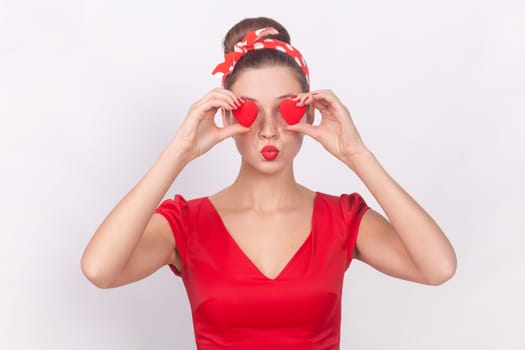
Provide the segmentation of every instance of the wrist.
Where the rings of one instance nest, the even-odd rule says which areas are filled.
[[[371,161],[376,161],[375,155],[367,148],[363,145],[359,150],[348,151],[346,157],[345,155],[344,163],[356,173],[362,166]]]
[[[170,158],[178,163],[183,167],[189,163],[189,162],[195,158],[192,153],[191,144],[175,138],[171,142],[165,150],[165,153],[169,154]]]

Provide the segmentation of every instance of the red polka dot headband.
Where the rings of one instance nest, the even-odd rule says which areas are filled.
[[[274,49],[285,53],[292,58],[296,62],[303,72],[309,86],[309,71],[305,60],[298,50],[291,45],[282,41],[275,39],[262,39],[269,35],[273,35],[279,33],[274,27],[266,27],[247,33],[242,40],[234,45],[234,51],[231,52],[225,55],[224,62],[217,65],[212,74],[223,73],[222,84],[224,85],[227,77],[234,69],[235,65],[242,56],[248,52],[254,50],[266,48]]]

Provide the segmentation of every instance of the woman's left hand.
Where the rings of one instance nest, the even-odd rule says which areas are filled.
[[[297,101],[297,106],[309,105],[312,110],[306,112],[310,114],[311,119],[310,123],[301,122],[294,125],[287,126],[287,130],[301,132],[311,137],[319,142],[328,151],[336,157],[347,164],[352,163],[352,159],[356,156],[368,151],[361,138],[353,122],[349,111],[332,91],[328,90],[319,90],[300,94],[292,100]],[[312,125],[316,108],[320,113],[322,118],[319,125]]]

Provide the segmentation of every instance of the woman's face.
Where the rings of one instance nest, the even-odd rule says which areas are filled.
[[[301,86],[293,70],[288,67],[278,66],[245,69],[241,72],[230,89],[235,95],[256,103],[259,113],[256,119],[250,127],[251,131],[234,136],[234,140],[244,162],[263,173],[274,173],[291,166],[294,158],[299,151],[302,144],[303,134],[286,130],[287,124],[281,116],[279,110],[279,105],[282,100],[301,93]],[[225,118],[224,123],[232,123],[236,122],[230,112],[230,118]]]

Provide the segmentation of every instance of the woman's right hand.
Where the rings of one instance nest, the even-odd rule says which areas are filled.
[[[198,101],[191,105],[187,116],[177,132],[175,138],[176,142],[183,146],[189,153],[191,160],[203,154],[213,147],[214,145],[231,136],[251,130],[237,123],[222,127],[218,127],[215,122],[215,115],[219,109],[231,110],[238,108],[242,103],[241,98],[234,95],[231,91],[221,88],[215,88]]]

